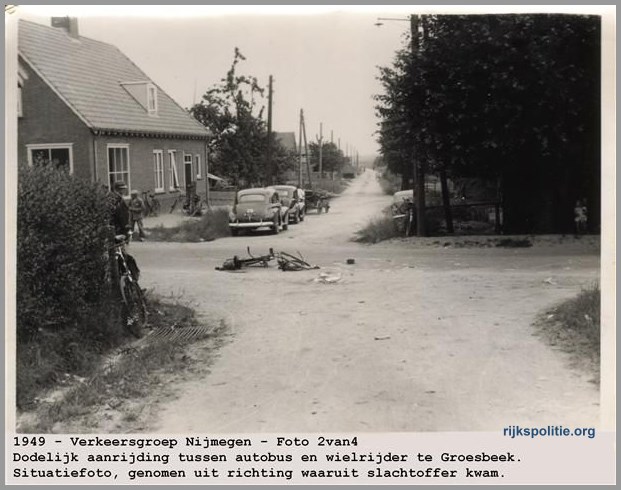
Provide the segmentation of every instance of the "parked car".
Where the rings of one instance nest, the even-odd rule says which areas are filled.
[[[237,235],[240,230],[254,230],[262,228],[270,228],[275,235],[280,231],[288,229],[289,213],[289,209],[281,203],[279,194],[275,189],[265,188],[250,188],[237,192],[234,205],[229,217],[229,225],[232,235]]]
[[[400,218],[405,216],[409,207],[413,205],[413,190],[403,190],[394,193],[393,197],[393,201],[391,205],[391,210],[393,218]]]
[[[295,224],[296,224],[304,220],[306,206],[305,201],[305,195],[304,190],[293,185],[277,185],[269,187],[276,190],[280,197],[282,204],[289,209],[289,222]]]

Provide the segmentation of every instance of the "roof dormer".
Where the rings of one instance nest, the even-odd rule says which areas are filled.
[[[158,111],[158,91],[156,85],[149,81],[139,81],[135,82],[121,82],[121,86],[146,110],[149,115],[157,115]]]

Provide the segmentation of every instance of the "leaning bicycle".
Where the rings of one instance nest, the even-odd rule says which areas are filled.
[[[124,325],[132,335],[138,338],[142,337],[147,321],[147,311],[146,304],[143,292],[138,283],[140,272],[135,260],[126,250],[128,239],[125,235],[115,235],[114,255],[118,277],[118,291],[120,295],[122,306],[122,316]]]
[[[161,207],[160,203],[157,199],[155,193],[152,191],[143,191],[143,201],[145,205],[145,217],[152,216],[158,216]]]

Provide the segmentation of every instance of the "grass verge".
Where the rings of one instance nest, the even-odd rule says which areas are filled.
[[[174,227],[168,227],[160,226],[149,229],[149,240],[157,241],[180,242],[192,242],[211,241],[221,237],[230,236],[229,221],[228,217],[230,212],[226,209],[211,209],[199,218],[186,221]]]
[[[594,378],[599,384],[600,348],[600,302],[601,294],[599,285],[595,284],[582,290],[577,296],[562,303],[547,311],[537,320],[536,325],[542,336],[552,345],[558,346],[562,350],[570,354],[572,362],[576,366],[585,368],[594,374]]]
[[[167,377],[174,376],[191,368],[193,360],[187,353],[190,344],[209,338],[217,338],[223,333],[225,326],[218,325],[205,329],[202,335],[189,338],[178,337],[160,337],[151,341],[148,336],[108,353],[106,357],[92,358],[90,371],[86,377],[69,376],[42,395],[33,411],[23,418],[18,427],[19,433],[46,433],[55,432],[64,425],[88,427],[101,424],[101,409],[120,411],[124,422],[139,421],[141,406],[131,408],[137,401],[143,401],[161,389]],[[149,322],[153,329],[167,328],[174,330],[200,325],[193,309],[176,301],[172,302],[158,298],[151,298],[149,302]],[[78,422],[81,418],[87,422]]]

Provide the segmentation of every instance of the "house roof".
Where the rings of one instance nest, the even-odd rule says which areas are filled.
[[[20,19],[18,30],[18,52],[25,62],[49,84],[52,88],[87,125],[94,130],[111,131],[125,131],[133,133],[150,133],[197,137],[207,137],[210,133],[160,88],[137,66],[115,46],[84,37],[72,38],[65,29],[46,26]],[[157,87],[157,115],[150,115],[146,109],[133,95],[132,82],[149,82]]]
[[[275,132],[275,138],[285,149],[289,150],[296,151],[296,141],[294,132]]]

